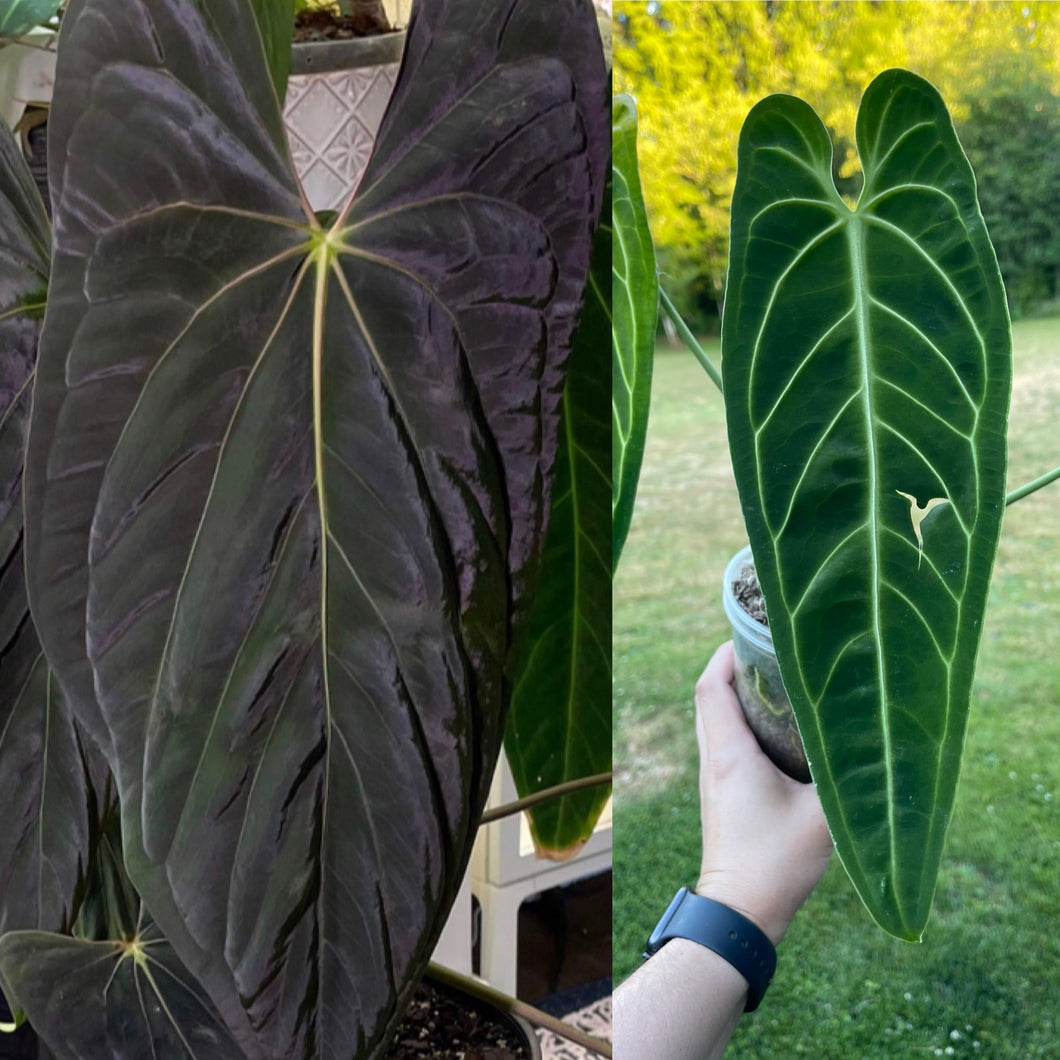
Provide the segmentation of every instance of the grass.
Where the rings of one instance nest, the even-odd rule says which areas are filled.
[[[920,1057],[1054,1058],[1060,1054],[1060,552],[1060,482],[1008,508],[991,588],[959,791],[931,921],[921,944],[894,941],[873,924],[835,860],[780,946],[777,977],[760,1011],[741,1022],[727,1055],[730,1059]],[[727,452],[721,396],[689,354],[661,350],[656,362],[651,421],[637,508],[614,588],[613,691],[615,726],[614,932],[616,981],[634,969],[647,935],[678,887],[695,880],[700,842],[691,689],[715,646],[731,636],[719,602],[723,564],[746,541]],[[1060,403],[1060,317],[1021,321],[1014,326],[1015,378],[1010,429],[1009,489],[1016,487],[1060,463],[1056,418]]]

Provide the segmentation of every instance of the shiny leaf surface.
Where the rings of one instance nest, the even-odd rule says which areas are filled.
[[[612,137],[614,194],[613,211],[612,291],[613,295],[612,346],[612,570],[616,569],[632,516],[648,424],[652,368],[658,308],[658,283],[654,251],[640,184],[636,150],[637,120],[635,105],[630,96],[615,96],[612,107]]]
[[[515,675],[511,706],[505,731],[505,750],[520,798],[558,784],[611,769],[611,566],[607,551],[610,516],[607,462],[611,441],[606,367],[611,295],[611,185],[608,181],[584,304],[569,361],[552,505],[537,593],[527,620],[525,649]],[[572,856],[590,836],[607,800],[610,787],[603,785],[543,803],[528,811],[531,832],[539,855],[559,859]]]
[[[57,245],[26,474],[30,594],[50,659],[76,710],[102,734],[118,781],[128,873],[180,958],[204,985],[248,1058],[376,1056],[442,925],[462,874],[502,734],[508,654],[536,580],[558,432],[564,363],[583,288],[607,160],[605,77],[591,8],[578,0],[549,4],[452,0],[421,5],[412,22],[402,71],[358,195],[324,231],[300,196],[270,79],[243,0],[77,1],[67,13],[50,129],[50,147],[66,164],[53,176]]]
[[[21,37],[37,26],[48,21],[57,13],[61,5],[61,0],[0,0],[0,38],[15,39]]]
[[[25,928],[65,929],[72,920],[89,842],[88,789],[78,736],[49,671],[29,610],[24,579],[22,480],[37,345],[47,287],[50,233],[44,209],[14,137],[4,128],[0,130],[0,804],[4,809],[4,826],[0,831],[0,933]]]
[[[832,150],[825,128],[809,106],[789,96],[771,96],[752,109],[741,134],[723,338],[725,397],[734,470],[782,672],[839,855],[872,916],[889,932],[909,940],[920,937],[930,910],[945,833],[954,801],[983,612],[1004,503],[1005,437],[1011,370],[1009,322],[997,264],[977,205],[974,180],[940,96],[927,82],[905,71],[889,71],[873,81],[862,100],[856,132],[866,185],[853,210],[838,196],[831,179]]]

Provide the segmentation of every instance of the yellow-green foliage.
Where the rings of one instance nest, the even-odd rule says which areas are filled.
[[[740,0],[632,2],[615,3],[615,91],[629,92],[639,101],[641,174],[655,241],[672,287],[698,276],[721,295],[727,256],[728,210],[734,181],[738,132],[750,107],[769,92],[786,92],[802,96],[821,114],[837,141],[837,175],[844,179],[858,173],[853,134],[858,101],[871,79],[885,69],[901,65],[931,80],[950,104],[958,125],[983,98],[1033,79],[1060,94],[1060,4],[1048,2],[864,2],[744,2]],[[1055,95],[1043,105],[1056,105]]]

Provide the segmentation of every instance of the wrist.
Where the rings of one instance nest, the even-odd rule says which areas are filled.
[[[725,903],[691,892],[685,887],[681,887],[649,937],[644,952],[645,958],[650,958],[668,945],[680,940],[688,940],[721,957],[747,982],[745,1011],[754,1011],[768,988],[776,968],[776,952],[774,946],[757,925]]]
[[[774,946],[779,945],[793,917],[782,906],[749,881],[733,879],[718,871],[707,871],[701,874],[695,888],[695,893],[726,905],[751,921],[766,935]]]

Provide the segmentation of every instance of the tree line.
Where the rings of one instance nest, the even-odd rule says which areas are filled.
[[[642,178],[664,285],[683,313],[703,330],[715,329],[724,293],[730,201],[735,177],[738,131],[749,109],[765,95],[782,91],[803,97],[818,111],[834,138],[833,174],[839,191],[853,203],[862,177],[853,138],[859,97],[875,75],[893,66],[907,67],[936,84],[949,106],[958,134],[976,173],[981,208],[998,256],[1013,315],[1025,314],[1044,300],[1060,298],[1060,5],[1046,0],[937,2],[933,0],[829,2],[810,0],[653,0],[649,3],[620,0],[615,4],[614,53],[616,91],[629,92],[638,101]]]

